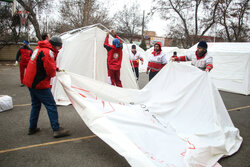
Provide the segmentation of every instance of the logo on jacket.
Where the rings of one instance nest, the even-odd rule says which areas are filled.
[[[118,53],[114,53],[113,56],[114,59],[118,59],[119,55]]]
[[[38,49],[36,49],[36,51],[35,49],[32,55],[31,58],[32,62],[36,57],[38,52]]]
[[[50,50],[49,53],[50,57],[53,58],[54,58],[54,52]]]

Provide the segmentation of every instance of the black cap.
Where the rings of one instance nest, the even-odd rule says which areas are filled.
[[[51,44],[51,45],[56,46],[57,46],[61,47],[62,45],[62,39],[61,38],[57,36],[52,36],[54,37],[51,37],[49,41]]]
[[[136,45],[132,45],[132,49],[136,49]]]
[[[200,48],[207,49],[208,46],[207,45],[206,41],[200,41],[197,47]]]

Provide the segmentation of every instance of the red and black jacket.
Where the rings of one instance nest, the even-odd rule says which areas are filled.
[[[104,41],[104,46],[107,50],[108,54],[108,59],[107,61],[108,65],[108,69],[115,70],[120,70],[122,61],[122,43],[119,37],[116,34],[115,38],[119,39],[120,43],[121,43],[121,47],[120,48],[116,48],[115,45],[110,45],[109,42],[109,36],[106,36],[105,43]]]
[[[38,42],[38,46],[34,51],[30,60],[27,67],[24,78],[24,83],[27,87],[35,89],[44,89],[51,88],[50,81],[50,79],[56,75],[56,67],[55,58],[59,52],[46,40]]]
[[[20,58],[20,62],[23,63],[28,63],[33,52],[33,50],[29,47],[25,45],[21,47],[18,51],[16,55],[16,61],[19,61],[19,57]]]

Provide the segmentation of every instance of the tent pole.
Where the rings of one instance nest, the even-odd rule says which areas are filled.
[[[96,81],[96,48],[97,44],[96,35],[97,31],[96,30],[98,29],[95,29],[94,43],[94,62],[93,60],[94,64],[94,67],[93,74],[94,72],[93,77]]]

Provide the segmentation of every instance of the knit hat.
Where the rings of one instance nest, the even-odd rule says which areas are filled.
[[[132,45],[132,49],[136,49],[136,45]]]
[[[114,38],[113,42],[113,46],[114,44],[116,48],[121,48],[121,42],[118,40],[120,39]]]
[[[207,45],[206,41],[200,41],[197,47],[200,48],[207,49],[208,46]]]
[[[29,42],[24,40],[23,42],[25,45],[29,45]]]
[[[52,36],[54,37],[50,38],[49,42],[52,44],[50,45],[57,46],[61,47],[62,45],[62,39],[61,38],[57,36]]]

